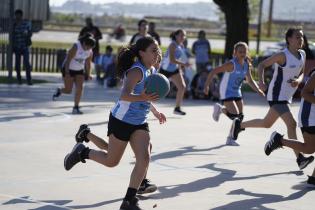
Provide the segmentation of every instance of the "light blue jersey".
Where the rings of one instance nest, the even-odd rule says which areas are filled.
[[[150,107],[151,103],[146,101],[128,102],[130,101],[119,100],[112,109],[111,112],[114,117],[124,122],[134,125],[140,125],[145,123],[147,119],[147,116],[150,111]],[[139,61],[138,61],[134,63],[130,69],[126,71],[123,83],[123,87],[125,85],[126,75],[126,73],[133,70],[137,68],[141,69],[143,77],[142,77],[141,81],[138,82],[134,88],[133,93],[134,94],[141,94],[143,91],[146,78],[152,73],[156,72],[154,68],[150,69],[148,69]]]
[[[242,67],[238,62],[236,57],[235,57],[229,62],[233,62],[234,68],[232,72],[225,72],[222,78],[220,85],[220,99],[223,100],[225,99],[237,97],[238,98],[242,97],[241,89],[242,83],[245,78],[249,68],[248,61],[247,63],[246,59]]]
[[[168,48],[165,54],[165,55],[162,60],[161,64],[161,68],[166,71],[169,72],[173,72],[177,69],[179,68],[178,65],[179,64],[171,63],[170,58],[169,52],[169,48]],[[172,44],[175,44],[176,47],[175,52],[175,58],[176,60],[180,60],[184,56],[184,51],[182,46],[177,44],[175,41],[172,41]]]

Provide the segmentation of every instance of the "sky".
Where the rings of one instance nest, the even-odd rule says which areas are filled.
[[[204,2],[209,2],[212,0],[166,0],[168,1],[162,0],[153,0],[155,1],[151,3],[157,3],[155,4],[162,3],[187,3]],[[87,1],[91,3],[108,3],[112,2],[129,3],[143,3],[143,0],[85,0],[83,1]],[[50,0],[50,5],[55,6],[59,6],[63,4],[63,3],[67,1],[68,0]]]

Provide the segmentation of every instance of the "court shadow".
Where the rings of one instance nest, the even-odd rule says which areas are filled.
[[[225,143],[224,145],[220,145],[215,147],[200,149],[195,149],[195,146],[189,146],[180,148],[177,150],[170,151],[162,153],[155,154],[151,155],[151,161],[156,161],[156,160],[173,158],[175,157],[187,155],[200,155],[198,154],[190,154],[193,153],[208,152],[214,150],[220,149],[226,146]]]
[[[175,185],[161,186],[159,188],[159,193],[152,195],[152,199],[162,199],[176,197],[184,193],[189,193],[201,191],[208,188],[212,188],[217,187],[221,185],[226,182],[244,180],[256,179],[264,177],[268,177],[273,176],[285,174],[292,174],[299,175],[298,171],[283,172],[275,173],[263,174],[251,176],[243,177],[233,177],[236,175],[236,171],[228,169],[220,168],[216,167],[214,163],[200,166],[196,168],[204,168],[215,171],[220,173],[215,176],[207,177],[202,179],[196,180],[188,183]]]
[[[33,203],[42,206],[34,208],[30,208],[29,210],[56,210],[77,209],[82,209],[95,208],[105,206],[109,204],[117,202],[121,202],[124,198],[121,198],[105,201],[100,202],[92,204],[72,205],[66,205],[72,202],[74,201],[72,200],[35,200],[33,199],[29,196],[22,196],[24,197],[16,198],[12,199],[2,204],[2,206],[7,206],[9,209],[9,205],[25,204],[29,203]],[[1,207],[0,205],[0,209],[2,209]]]
[[[247,191],[243,189],[239,189],[235,190],[229,192],[228,195],[242,195],[254,197],[252,198],[243,200],[235,201],[225,205],[219,206],[215,208],[211,208],[211,210],[219,210],[224,209],[228,210],[243,209],[251,209],[270,210],[274,210],[271,208],[269,208],[262,205],[267,204],[282,202],[285,201],[290,201],[298,199],[302,197],[306,194],[312,190],[308,188],[304,188],[291,194],[287,196],[277,195],[273,194],[269,194],[255,193]]]
[[[65,205],[72,202],[72,200],[34,200],[28,196],[22,196],[24,197],[16,198],[12,199],[2,204],[4,206],[22,204],[33,203],[35,204],[42,205],[41,207],[29,209],[32,210],[55,210],[70,209],[66,207],[63,206]]]

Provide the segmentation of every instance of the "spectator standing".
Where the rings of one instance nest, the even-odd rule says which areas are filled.
[[[207,40],[205,31],[201,30],[198,34],[198,40],[196,40],[193,44],[192,48],[192,52],[196,57],[196,63],[197,73],[201,73],[203,71],[207,70],[207,66],[209,63],[209,61],[211,50],[210,42]]]
[[[99,40],[102,39],[102,34],[99,28],[93,24],[91,17],[87,17],[86,20],[86,26],[82,28],[79,34],[79,38],[88,33],[92,34],[93,37],[95,41],[95,47],[93,49],[93,62],[95,62],[95,59],[98,57],[99,53]]]
[[[148,34],[148,21],[145,19],[141,19],[138,23],[138,32],[132,36],[132,37],[129,43],[131,45],[135,44],[140,38],[146,37],[150,37],[150,34]]]
[[[149,23],[148,34],[150,34],[158,43],[160,47],[161,45],[160,35],[155,31],[156,24],[154,23],[156,22],[151,22]]]
[[[29,59],[29,47],[31,46],[32,42],[31,43],[32,29],[31,22],[23,19],[23,11],[19,9],[17,9],[14,14],[15,14],[15,20],[13,28],[13,51],[15,54],[15,67],[17,75],[18,84],[22,84],[21,69],[21,58],[23,55],[23,64],[26,71],[26,75],[27,83],[28,85],[32,85],[31,70],[31,65]]]

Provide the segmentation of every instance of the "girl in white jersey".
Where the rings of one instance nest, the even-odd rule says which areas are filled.
[[[62,94],[71,94],[72,92],[73,85],[75,85],[76,89],[74,101],[74,106],[71,114],[82,114],[79,108],[80,101],[83,91],[83,84],[85,77],[84,70],[86,66],[88,78],[89,80],[93,78],[90,76],[91,70],[91,65],[93,53],[92,54],[92,49],[95,45],[95,41],[90,34],[86,34],[79,38],[78,42],[75,43],[69,51],[64,62],[62,70],[62,74],[64,81],[64,88],[57,88],[57,89],[53,96],[53,101]]]
[[[231,130],[231,134],[235,140],[238,138],[238,133],[246,128],[252,127],[261,128],[270,128],[278,118],[282,119],[286,125],[288,137],[291,139],[296,139],[296,122],[292,114],[288,105],[292,101],[292,97],[298,86],[303,80],[303,73],[305,61],[305,52],[301,49],[303,45],[303,33],[301,29],[297,28],[291,28],[287,30],[285,38],[286,38],[287,47],[283,51],[272,56],[263,61],[258,65],[259,79],[259,87],[263,90],[267,90],[264,80],[264,69],[274,64],[275,64],[275,68],[272,79],[269,85],[267,99],[270,106],[269,111],[263,119],[256,119],[241,122],[238,118],[234,119]],[[300,169],[305,168],[309,163],[313,161],[314,157],[305,158],[299,151],[294,150],[297,158],[297,163]]]
[[[205,84],[204,92],[207,96],[209,92],[209,87],[214,75],[220,73],[224,73],[224,74],[220,83],[220,99],[224,106],[218,103],[214,104],[213,113],[212,117],[217,122],[221,113],[223,113],[232,120],[236,118],[243,119],[243,100],[241,91],[241,87],[244,79],[246,79],[251,88],[260,94],[260,95],[265,96],[264,92],[260,89],[252,77],[251,72],[252,67],[250,59],[248,56],[248,45],[244,42],[239,42],[234,45],[234,54],[232,59],[228,62],[212,70],[208,75],[207,80]],[[225,144],[236,146],[238,145],[229,135]]]
[[[303,89],[301,94],[303,98],[302,98],[300,106],[299,115],[299,126],[301,129],[303,135],[304,143],[299,142],[294,140],[286,139],[276,131],[271,134],[270,140],[266,143],[265,147],[265,151],[266,155],[270,155],[272,151],[281,147],[285,146],[304,153],[311,154],[315,152],[315,69],[311,72],[310,77]],[[312,175],[308,177],[307,183],[315,187],[315,168]]]
[[[78,142],[70,153],[65,157],[64,166],[66,170],[70,170],[73,166],[81,161],[84,162],[89,159],[108,167],[113,167],[117,166],[122,157],[128,143],[129,142],[136,158],[136,162],[132,173],[126,195],[119,210],[141,210],[138,204],[138,200],[136,194],[142,181],[146,174],[149,165],[150,155],[150,139],[148,123],[146,121],[148,113],[151,111],[161,124],[166,121],[166,117],[155,108],[152,102],[159,99],[157,94],[146,94],[144,87],[145,79],[151,74],[155,72],[154,66],[159,59],[160,55],[160,50],[156,41],[150,37],[146,37],[138,40],[136,45],[122,49],[118,56],[117,72],[119,77],[123,79],[123,86],[120,98],[110,113],[108,124],[108,132],[109,140],[108,145],[104,144],[103,140],[90,132],[89,129],[82,129],[82,132],[78,132],[76,137]],[[97,146],[104,150],[94,150],[84,146],[81,142],[86,142],[91,141]]]
[[[186,33],[183,29],[178,29],[170,35],[172,41],[167,50],[162,60],[161,64],[160,73],[164,74],[168,78],[174,83],[177,89],[176,98],[176,105],[174,110],[174,114],[185,115],[186,113],[181,110],[181,106],[184,96],[186,88],[185,79],[184,81],[183,72],[184,68],[190,66],[190,64],[181,60],[181,58],[185,52],[183,48],[183,42],[185,41]]]

